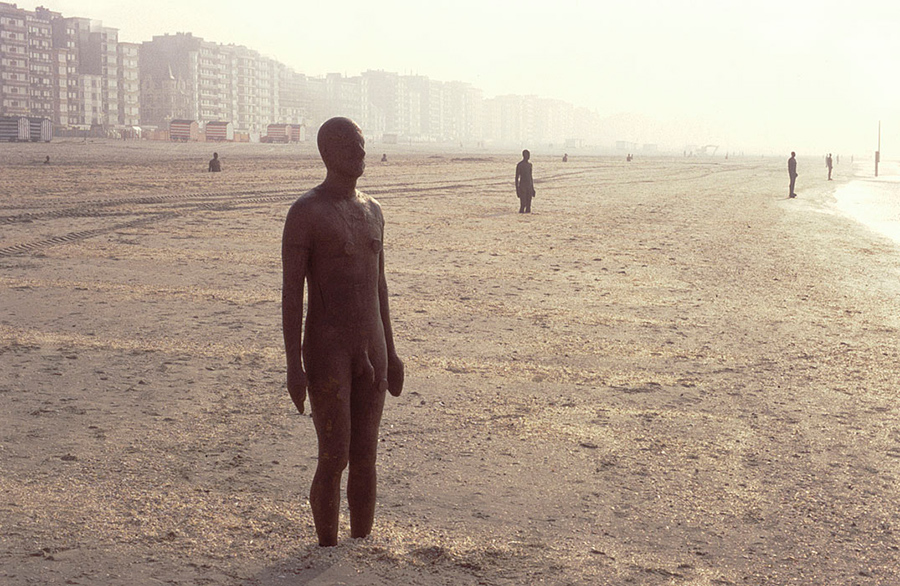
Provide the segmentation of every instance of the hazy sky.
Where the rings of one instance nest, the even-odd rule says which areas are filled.
[[[882,151],[889,157],[900,157],[900,3],[855,1],[724,0],[605,2],[598,0],[455,0],[451,2],[392,0],[283,1],[279,0],[47,0],[41,4],[64,15],[91,17],[119,30],[121,41],[140,42],[163,33],[190,32],[209,41],[243,44],[311,76],[335,71],[354,76],[367,69],[423,74],[440,81],[469,81],[490,97],[504,93],[529,94],[560,99],[595,110],[602,116],[630,113],[659,125],[661,132],[674,132],[672,128],[696,128],[704,140],[728,148],[817,155],[827,152],[864,154],[875,150],[878,120],[882,120]],[[621,138],[650,143],[654,136],[633,136]],[[18,2],[29,11],[38,4]]]

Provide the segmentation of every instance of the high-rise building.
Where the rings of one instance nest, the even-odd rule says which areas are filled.
[[[346,77],[339,73],[330,73],[325,76],[325,97],[326,107],[324,119],[338,116],[350,118],[358,123],[364,130],[367,126],[366,106],[368,98],[365,80],[362,76]]]
[[[66,50],[68,101],[68,123],[87,126],[115,127],[120,124],[119,97],[119,70],[118,30],[103,26],[101,22],[79,17],[65,18],[57,15],[51,19],[54,48]]]
[[[229,102],[230,88],[228,82],[228,76],[231,66],[230,56],[224,52],[214,43],[200,40],[199,46],[199,53],[197,70],[198,78],[197,86],[199,105],[198,120],[207,121],[225,121],[234,122],[233,107]]]
[[[31,89],[36,92],[44,103],[43,107],[32,106],[30,115],[50,118],[54,125],[65,126],[69,125],[69,86],[70,74],[75,74],[74,70],[70,71],[71,52],[64,40],[61,44],[57,43],[52,20],[62,17],[60,13],[51,11],[39,6],[34,12],[27,15],[30,52],[30,68],[40,70],[33,76],[39,87]],[[43,75],[46,65],[49,65],[49,88],[45,87],[47,83],[47,76]],[[48,88],[50,97],[49,109],[46,102]]]
[[[165,126],[173,119],[231,122],[235,130],[263,135],[271,123],[306,125],[310,137],[329,116],[347,116],[357,121],[367,136],[376,141],[387,135],[406,141],[492,142],[499,145],[556,144],[575,138],[590,140],[596,133],[596,115],[561,101],[528,96],[508,95],[484,100],[481,90],[463,82],[440,82],[424,76],[372,70],[350,77],[336,73],[311,78],[247,47],[206,41],[189,33],[167,34],[139,44],[119,42],[119,31],[90,18],[68,17],[41,7],[31,11],[0,1],[0,115],[49,117],[56,125],[125,129],[139,124]]]
[[[486,138],[500,144],[523,146],[536,143],[537,135],[535,128],[535,111],[538,98],[534,96],[502,95],[485,101]]]
[[[483,139],[482,120],[483,98],[481,90],[475,88],[468,83],[455,81],[445,83],[443,95],[444,121],[444,134],[446,139],[461,142],[479,142]]]
[[[52,48],[52,30],[49,20],[42,19],[39,14],[28,12],[26,16],[26,27],[27,51],[30,89],[29,94],[29,108],[31,116],[54,119],[54,101],[56,84],[54,77],[54,56]]]
[[[154,36],[152,41],[142,43],[139,54],[141,85],[141,120],[143,124],[166,126],[172,119],[199,120],[200,115],[199,66],[202,40],[189,34],[180,33],[175,35]]]
[[[282,123],[299,125],[308,123],[309,103],[304,99],[305,81],[305,76],[282,64],[277,64],[277,74],[279,78],[278,93],[279,114],[278,118]]]
[[[401,95],[400,76],[395,72],[375,71],[370,70],[361,74],[368,88],[368,113],[369,127],[365,131],[376,136],[388,134],[397,136],[405,134],[401,126]]]
[[[189,33],[180,33],[173,35],[154,36],[152,40],[141,45],[140,60],[142,96],[142,121],[147,124],[162,125],[173,119],[190,119],[203,123],[211,121],[231,121],[236,129],[247,132],[263,132],[268,124],[282,122],[280,108],[281,97],[279,63],[243,46],[225,45],[206,41]]]
[[[16,4],[0,3],[0,114],[5,115],[22,116],[30,114],[31,90],[27,34],[27,11],[16,8]]]
[[[118,30],[113,28],[98,26],[91,29],[91,50],[99,53],[100,62],[101,98],[101,109],[99,118],[101,125],[113,127],[119,124],[119,93],[118,82],[119,78],[118,67],[119,60],[118,43]]]
[[[400,77],[402,95],[406,98],[408,108],[404,109],[406,128],[406,133],[412,140],[442,140],[444,135],[443,104],[443,82],[432,80],[425,76],[417,75]]]
[[[117,57],[118,61],[117,74],[118,82],[117,86],[118,92],[118,124],[124,126],[136,126],[140,124],[140,89],[139,66],[139,45],[134,43],[121,43],[117,44]]]

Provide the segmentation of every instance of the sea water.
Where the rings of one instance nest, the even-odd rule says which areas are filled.
[[[900,246],[900,162],[884,162],[879,165],[879,176],[874,178],[874,164],[870,162],[871,168],[864,168],[858,165],[855,171],[856,178],[835,190],[836,207],[839,211],[875,231],[891,239]]]

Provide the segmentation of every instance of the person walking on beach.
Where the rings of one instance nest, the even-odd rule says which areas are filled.
[[[318,442],[318,461],[309,496],[319,546],[337,545],[343,471],[349,466],[347,497],[349,502],[351,538],[367,537],[373,528],[376,497],[376,456],[379,427],[387,391],[399,397],[404,383],[404,367],[394,347],[384,266],[383,240],[384,220],[379,203],[355,188],[365,168],[365,141],[359,126],[348,118],[332,118],[322,125],[316,138],[327,173],[323,182],[298,198],[287,213],[282,240],[283,282],[282,307],[283,332],[287,367],[287,389],[296,408],[302,415],[307,391]],[[309,286],[308,313],[303,331],[304,283]]]
[[[796,153],[792,151],[789,159],[788,160],[788,170],[790,181],[789,198],[795,198],[796,194],[794,190],[796,178],[798,174],[796,169],[797,169]]]
[[[530,153],[527,149],[522,152],[523,159],[516,166],[515,182],[517,195],[520,200],[520,206],[519,213],[531,213],[531,202],[535,194],[532,163],[529,161],[530,157]]]
[[[832,179],[833,161],[831,152],[826,157],[825,162],[828,174],[827,180],[831,181]]]
[[[221,172],[221,163],[218,157],[218,153],[214,151],[213,158],[209,161],[208,170],[210,172]]]

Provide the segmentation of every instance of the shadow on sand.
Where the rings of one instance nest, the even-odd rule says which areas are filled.
[[[516,567],[515,553],[491,549],[454,553],[444,547],[435,545],[400,552],[373,541],[349,539],[332,548],[323,548],[313,545],[301,549],[288,559],[277,561],[244,582],[245,586],[387,586],[395,584],[430,586],[435,584],[474,585],[493,581],[491,577],[510,573],[502,570],[511,562]]]

